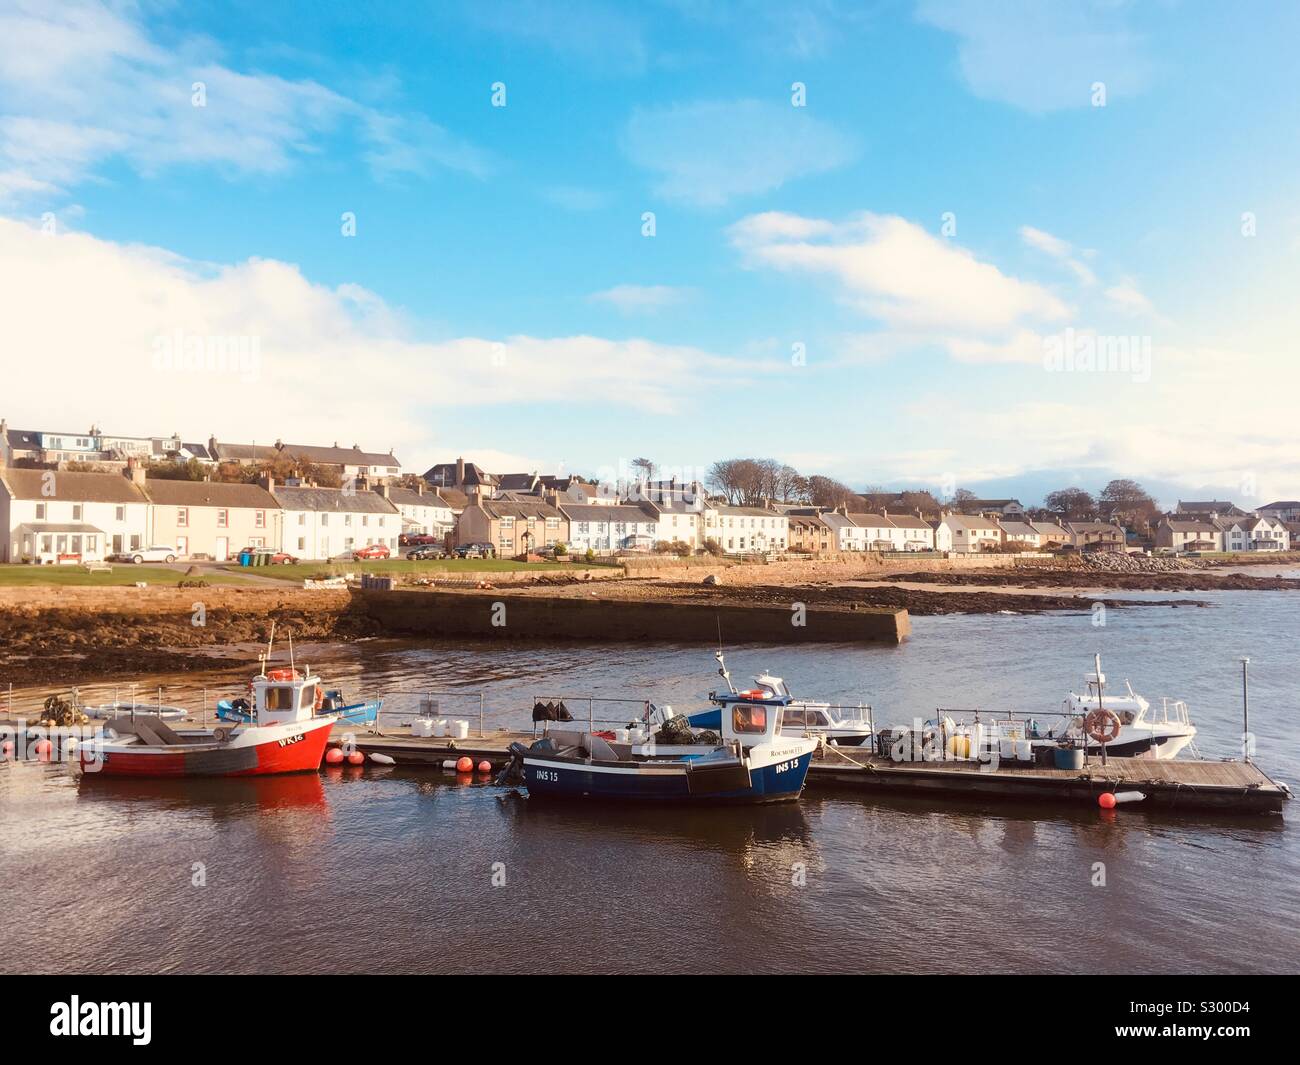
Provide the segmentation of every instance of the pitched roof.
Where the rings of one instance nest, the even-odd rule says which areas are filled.
[[[0,473],[0,477],[15,498],[27,500],[50,500],[80,502],[147,503],[147,499],[142,489],[120,473],[100,473],[4,468]],[[53,489],[49,492],[45,491],[47,484]]]
[[[9,429],[5,431],[10,450],[40,450],[40,434],[35,431],[28,431]]]
[[[538,482],[538,476],[534,473],[511,473],[499,475],[498,486],[501,490],[531,491]]]
[[[443,507],[447,505],[445,501],[438,496],[436,489],[421,493],[413,489],[402,486],[389,486],[388,491],[388,498],[390,502],[401,505],[410,506],[420,506]]]
[[[883,514],[867,513],[851,513],[847,515],[848,519],[859,527],[868,528],[888,528],[893,526],[891,520]]]
[[[435,487],[434,491],[441,499],[446,506],[455,511],[463,510],[469,503],[469,498],[467,494],[455,488],[441,487]]]
[[[566,504],[562,503],[559,508],[569,520],[601,523],[610,521],[619,522],[641,522],[654,521],[657,516],[651,507],[624,503],[607,505],[595,504]]]
[[[213,457],[222,461],[260,461],[272,459],[279,453],[273,443],[243,444],[237,444],[215,441],[215,453]]]
[[[488,516],[494,518],[563,517],[559,509],[541,500],[509,499],[505,500],[485,499],[478,503]]]
[[[947,521],[949,525],[956,529],[960,529],[964,531],[985,531],[1000,532],[1000,527],[996,521],[977,515],[957,514],[951,513],[943,516],[940,522]]]
[[[719,505],[714,508],[720,515],[731,516],[743,516],[777,518],[784,518],[786,515],[759,507],[734,506],[726,505]]]
[[[1005,520],[999,523],[1003,531],[1010,536],[1035,536],[1039,535],[1038,530],[1029,522]]]
[[[195,457],[201,459],[208,459],[213,457],[209,452],[207,446],[201,443],[196,443],[182,442],[182,448],[188,451]]]
[[[1218,525],[1207,520],[1193,517],[1189,518],[1166,517],[1163,522],[1171,531],[1184,532],[1201,532],[1216,533],[1221,531]]]
[[[154,504],[194,507],[205,507],[263,509],[280,509],[280,505],[273,496],[260,485],[254,484],[148,478],[146,482],[146,494]]]
[[[357,444],[349,448],[339,447],[337,443],[332,446],[325,446],[294,444],[283,444],[280,449],[283,454],[308,461],[325,464],[346,465],[401,466],[400,461],[391,453],[374,453],[362,451]]]
[[[396,508],[379,494],[372,491],[346,491],[342,489],[294,486],[276,486],[271,493],[285,510],[349,513],[396,513]]]
[[[436,464],[423,474],[424,479],[432,483],[448,487],[455,487],[457,475],[457,462]],[[497,478],[472,462],[465,462],[464,467],[464,485],[497,485]]]
[[[888,514],[887,516],[892,524],[898,528],[928,529],[931,528],[930,523],[917,515],[909,514]]]

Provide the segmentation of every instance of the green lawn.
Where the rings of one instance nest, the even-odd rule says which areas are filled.
[[[88,572],[80,566],[41,566],[18,564],[2,564],[0,568],[0,586],[22,587],[33,586],[85,586],[89,587],[130,586],[142,581],[153,587],[176,587],[179,581],[185,578],[182,571],[159,565],[113,565],[111,572]],[[253,583],[238,575],[203,572],[193,579],[202,579],[213,585],[245,585]]]
[[[422,561],[410,561],[403,559],[390,559],[358,562],[302,563],[256,567],[249,571],[259,576],[296,581],[326,575],[341,575],[345,573],[364,573],[395,576],[426,575],[458,576],[524,570],[537,572],[573,569],[574,565],[567,563],[524,563],[511,560],[485,559],[453,559]]]

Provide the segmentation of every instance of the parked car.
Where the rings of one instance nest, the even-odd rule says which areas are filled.
[[[125,562],[140,564],[147,562],[159,562],[174,563],[178,557],[177,548],[173,546],[152,545],[147,547],[137,548],[133,550],[113,553],[108,556],[107,561]]]
[[[455,550],[457,558],[494,558],[496,553],[493,545],[485,542],[473,542],[458,546]]]
[[[405,540],[405,545],[414,547],[418,546],[441,545],[443,541],[442,537],[430,534],[407,534]]]
[[[270,548],[249,546],[242,549],[234,555],[236,559],[245,554],[263,556],[263,564],[295,564],[300,561],[296,556],[292,556],[286,552],[276,551]]]
[[[390,551],[388,547],[382,543],[378,543],[355,549],[352,553],[353,560],[365,560],[386,559],[390,557]]]
[[[405,557],[409,560],[422,560],[441,559],[446,557],[446,552],[442,546],[435,544],[427,544],[427,545],[416,547],[406,553]]]

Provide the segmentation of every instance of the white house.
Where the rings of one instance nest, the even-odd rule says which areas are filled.
[[[150,504],[143,486],[143,470],[134,467],[123,472],[91,473],[30,469],[0,468],[0,525],[5,540],[0,547],[0,562],[77,563],[102,560],[109,554],[147,546]]]
[[[436,488],[427,487],[422,480],[414,489],[384,484],[376,487],[375,491],[396,507],[401,517],[400,533],[404,533],[444,537],[454,531],[456,518],[449,502],[443,499]]]
[[[328,559],[364,546],[383,544],[396,554],[402,519],[396,507],[376,491],[297,486],[276,486],[272,480],[269,485],[272,494],[282,509],[282,550],[301,558]]]
[[[1016,545],[1025,550],[1035,550],[1041,546],[1042,536],[1032,522],[1015,520],[1000,520],[998,523],[1002,533],[1004,545]]]
[[[1219,518],[1217,523],[1222,531],[1222,549],[1227,552],[1246,551],[1284,551],[1289,549],[1290,539],[1286,524],[1277,518],[1260,514],[1251,514],[1243,517]]]
[[[1155,543],[1158,548],[1170,549],[1176,552],[1195,551],[1219,551],[1223,549],[1223,531],[1219,522],[1200,517],[1165,516],[1157,526]]]
[[[995,520],[976,515],[946,513],[935,526],[936,549],[961,553],[970,553],[999,549],[1002,542],[1000,526]]]
[[[601,554],[640,550],[645,551],[651,550],[656,542],[659,516],[649,504],[619,504],[613,505],[560,503],[559,508],[569,523],[569,547],[572,554],[584,553],[589,550]]]
[[[835,538],[835,550],[843,552],[864,550],[866,530],[849,519],[841,509],[822,512],[820,517],[829,527]]]
[[[896,542],[901,542],[903,550],[916,551],[934,549],[934,530],[930,523],[916,514],[900,513],[896,514],[885,511],[884,515],[898,531],[895,536]]]
[[[665,497],[659,502],[644,504],[656,517],[655,541],[670,543],[679,542],[687,544],[693,551],[703,548],[704,532],[704,505],[702,496],[695,503],[676,498]]]
[[[787,515],[765,508],[706,504],[704,512],[704,538],[715,540],[726,554],[737,554],[783,552],[788,548],[789,532]]]
[[[849,513],[846,517],[862,530],[865,550],[886,551],[907,551],[907,535],[904,529],[898,527],[885,513]]]

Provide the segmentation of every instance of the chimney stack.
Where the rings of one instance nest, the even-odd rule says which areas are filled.
[[[454,487],[463,490],[464,483],[465,465],[463,457],[458,457],[456,464],[456,478]]]
[[[134,484],[140,487],[144,487],[146,482],[146,471],[136,458],[132,457],[127,460],[124,471],[124,475]]]

